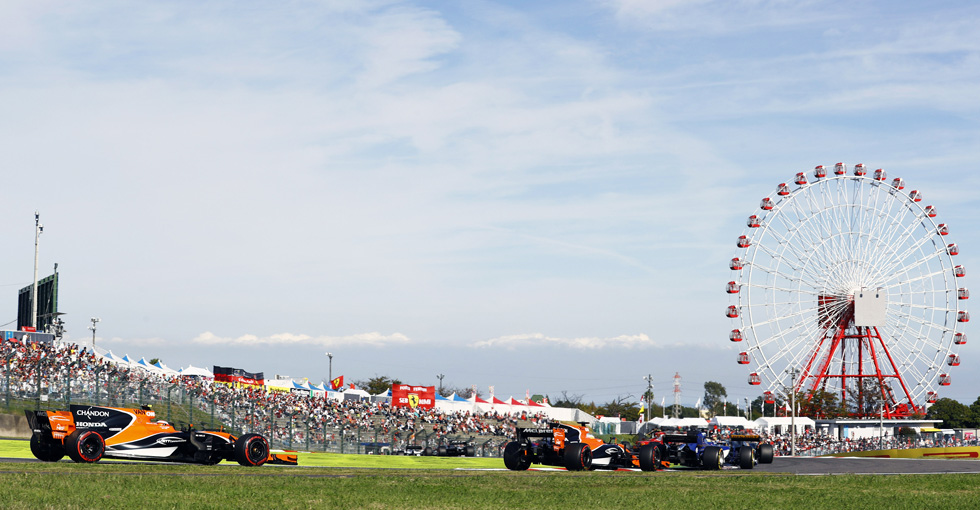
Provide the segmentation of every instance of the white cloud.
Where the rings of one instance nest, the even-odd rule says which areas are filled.
[[[627,349],[651,347],[662,347],[663,345],[655,341],[645,334],[624,335],[608,338],[589,337],[569,338],[550,337],[539,333],[509,335],[476,342],[469,345],[475,348],[497,348],[514,349],[522,347],[549,346],[568,347],[578,349],[586,349],[623,348]]]
[[[388,345],[404,345],[412,342],[408,337],[400,333],[386,335],[376,332],[365,333],[339,337],[327,336],[313,336],[301,334],[281,333],[263,337],[255,335],[244,335],[237,337],[220,337],[209,331],[201,334],[194,338],[191,343],[207,345],[268,346],[289,346],[293,345],[330,347],[347,346],[365,346],[380,347]]]

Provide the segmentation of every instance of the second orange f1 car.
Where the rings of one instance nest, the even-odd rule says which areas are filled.
[[[181,462],[211,465],[224,460],[235,461],[244,466],[258,466],[266,463],[297,464],[296,454],[272,453],[266,438],[258,434],[245,434],[239,437],[222,431],[177,430],[167,422],[154,420],[156,414],[151,410],[99,406],[71,405],[69,411],[26,411],[28,422],[33,432],[30,443],[32,454],[41,461],[54,462],[67,456],[76,462],[95,462],[103,458]]]

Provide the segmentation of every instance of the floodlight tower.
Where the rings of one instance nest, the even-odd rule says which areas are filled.
[[[31,299],[32,303],[31,325],[36,331],[37,325],[38,281],[39,238],[43,230],[43,226],[39,220],[39,215],[38,211],[35,211],[35,239],[34,274],[32,293]]]

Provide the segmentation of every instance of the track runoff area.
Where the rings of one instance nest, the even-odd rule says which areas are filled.
[[[712,471],[712,476],[753,472],[762,474],[821,475],[873,474],[877,475],[932,474],[980,474],[980,460],[958,460],[906,458],[840,457],[776,457],[773,463],[766,465],[760,464],[750,471],[727,465],[719,471]],[[304,476],[307,469],[348,469],[353,468],[366,471],[391,468],[383,466],[381,461],[376,467],[344,466],[342,460],[331,466],[315,465],[304,465],[302,453],[299,466],[276,466],[273,472],[263,470],[264,475]],[[507,471],[501,459],[499,467],[458,467],[448,468],[457,471],[476,472]],[[0,463],[43,463],[33,458],[18,457],[0,457]],[[175,463],[136,461],[102,461],[107,464],[175,465]],[[535,466],[528,469],[529,472],[561,472],[566,470],[560,467]],[[667,472],[699,472],[700,470],[685,468],[674,468],[649,473],[650,477]],[[433,462],[431,469],[445,470],[447,466],[441,462]],[[427,469],[426,463],[421,463],[408,469]],[[214,466],[216,475],[221,475],[224,465]],[[616,471],[641,471],[638,469],[620,469]],[[594,472],[609,472],[609,470],[598,470]],[[198,471],[194,476],[201,476]]]

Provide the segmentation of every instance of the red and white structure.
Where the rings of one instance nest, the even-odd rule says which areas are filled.
[[[877,415],[883,405],[885,417],[902,417],[925,412],[925,404],[936,399],[938,387],[950,385],[952,372],[960,365],[959,347],[967,342],[963,330],[970,317],[965,308],[970,294],[964,285],[965,268],[955,263],[960,249],[951,239],[956,232],[938,219],[937,207],[925,204],[922,190],[904,191],[905,181],[899,178],[889,180],[884,170],[869,172],[863,164],[850,170],[840,162],[830,171],[824,165],[777,187],[748,218],[746,228],[735,244],[737,250],[729,265],[732,274],[724,288],[731,302],[724,312],[733,324],[728,340],[735,343],[736,361],[748,368],[749,383],[773,392],[789,382],[791,368],[799,371],[795,390],[807,394],[822,390],[835,393],[854,415]]]

